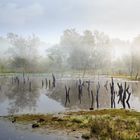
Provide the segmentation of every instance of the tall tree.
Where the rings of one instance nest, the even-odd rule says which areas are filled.
[[[27,38],[23,37],[13,33],[9,33],[7,36],[7,38],[11,44],[10,48],[9,46],[8,52],[10,55],[10,56],[12,63],[12,68],[13,66],[16,70],[23,71],[34,71],[37,64],[38,59],[38,55],[37,48],[40,42],[39,38],[34,35],[30,36]]]

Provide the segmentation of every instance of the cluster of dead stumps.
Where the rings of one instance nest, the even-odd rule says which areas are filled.
[[[112,76],[110,84],[109,81],[106,81],[104,85],[104,90],[109,91],[110,93],[111,108],[116,108],[116,102],[119,104],[121,104],[124,109],[128,106],[128,108],[130,108],[130,104],[129,102],[131,94],[131,92],[129,91],[130,86],[125,82],[124,84],[120,83],[114,83],[113,77]],[[80,79],[76,82],[76,86],[78,94],[78,99],[80,103],[81,104],[83,92],[83,88],[87,88],[87,92],[90,99],[91,97],[91,103],[90,110],[93,110],[94,108],[94,104],[96,104],[97,109],[100,108],[99,97],[101,91],[100,90],[101,84],[100,86],[100,81],[98,81],[96,87],[96,91],[93,91],[91,84],[95,82],[94,81],[86,80],[88,81],[83,81]],[[24,86],[26,84],[27,89],[28,87],[29,92],[32,92],[32,83],[33,81],[27,76],[23,73],[23,77],[22,78],[17,76],[13,77],[12,78],[12,84],[17,85],[17,89],[18,87],[20,90],[20,86],[21,82]],[[51,89],[55,88],[56,86],[56,78],[54,74],[53,73],[51,79],[49,79],[45,78],[45,79],[41,81],[41,84],[42,88]],[[71,87],[67,85],[65,85],[65,105],[66,107],[69,102],[70,104],[70,97]],[[118,90],[116,91],[115,85],[116,86],[118,87]],[[116,97],[117,95],[118,97],[118,101],[116,101]],[[0,91],[2,89],[1,85],[0,87]]]
[[[124,88],[121,82],[121,84],[117,83],[119,89],[118,94],[119,98],[118,103],[119,105],[120,101],[124,109],[125,107],[126,109],[126,105],[127,103],[129,109],[130,107],[129,101],[131,93],[130,91],[129,93],[129,84],[127,87],[126,83],[125,81]],[[112,82],[110,83],[111,97],[111,108],[115,108],[115,97],[114,82],[112,77]]]
[[[51,80],[46,78],[44,79],[46,80],[42,80],[42,89],[45,85],[46,89],[48,88],[51,89],[51,88],[55,88],[56,84],[56,79],[53,73],[52,75],[52,82],[51,84]]]
[[[27,87],[29,92],[32,92],[33,86],[32,88],[33,83],[32,85],[33,80],[30,80],[32,79],[28,76],[26,76],[23,72],[22,77],[20,76],[13,76],[11,79],[12,86],[13,85],[17,85],[17,88],[20,89],[20,85],[22,85],[22,86],[26,84],[26,88]],[[52,78],[50,79],[44,78],[46,79],[41,81],[42,89],[45,85],[46,89],[49,88],[47,89],[55,88],[56,84],[56,80],[54,74],[52,74]],[[0,89],[1,91],[1,87],[0,85]]]
[[[108,90],[108,86],[110,86],[111,108],[116,108],[115,97],[117,96],[119,97],[117,103],[119,104],[120,102],[125,110],[126,107],[126,103],[127,105],[130,110],[130,106],[129,102],[131,94],[131,92],[129,90],[129,84],[128,87],[125,81],[124,85],[124,87],[122,83],[117,83],[118,89],[118,91],[116,91],[114,85],[115,87],[114,81],[112,76],[111,81],[110,85],[107,80],[104,86],[105,90],[109,91]],[[82,93],[83,95],[83,89],[85,86],[85,84],[87,84],[87,88],[88,96],[91,97],[91,105],[90,110],[93,110],[94,109],[93,105],[94,105],[94,97],[96,102],[97,109],[98,107],[99,109],[99,96],[100,88],[100,84],[99,80],[96,86],[96,93],[95,97],[94,96],[93,94],[93,90],[91,90],[91,82],[90,80],[81,82],[83,81],[80,78],[79,80],[76,84],[76,85],[78,92],[78,98],[80,102],[81,105]],[[69,96],[70,91],[70,87],[66,86],[65,85],[66,95],[65,107],[67,104],[68,101],[70,104],[70,94]]]

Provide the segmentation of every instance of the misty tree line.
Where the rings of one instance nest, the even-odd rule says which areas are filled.
[[[7,34],[7,37],[2,37],[9,43],[9,47],[6,52],[4,57],[0,56],[0,71],[3,72],[45,72],[56,71],[62,72],[68,70],[82,70],[86,74],[86,70],[99,71],[102,73],[110,73],[112,72],[122,74],[135,75],[137,79],[139,74],[140,68],[140,55],[139,57],[140,36],[137,36],[131,43],[122,41],[118,39],[111,39],[106,35],[97,31],[93,32],[87,30],[82,33],[78,33],[75,29],[66,29],[60,39],[60,41],[58,44],[54,45],[46,50],[46,57],[42,57],[38,52],[38,48],[42,41],[36,35],[28,36],[30,37],[25,37],[12,33]],[[113,46],[117,46],[121,50],[120,44],[124,46],[124,51],[129,49],[129,53],[124,55],[121,59],[113,60],[114,55],[112,51]]]

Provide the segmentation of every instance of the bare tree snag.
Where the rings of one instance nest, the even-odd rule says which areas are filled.
[[[65,85],[66,96],[65,105],[65,107],[68,101],[70,104],[70,96],[69,98],[70,87],[68,87]]]
[[[87,90],[89,98],[90,98],[90,80],[85,82],[87,83]]]
[[[93,91],[91,89],[91,100],[92,98],[90,110],[93,110],[94,109],[93,105],[94,101]]]
[[[100,84],[99,81],[97,87],[96,85],[97,90],[96,97],[97,108],[99,108],[99,94]]]
[[[82,92],[82,87],[83,85],[81,79],[79,79],[78,92],[78,99],[80,100],[80,104],[81,104],[81,100]]]
[[[55,88],[56,82],[56,80],[54,74],[52,74],[53,82],[52,81],[53,88]]]
[[[123,107],[125,110],[125,106],[126,94],[126,82],[125,82],[123,95],[122,100]]]
[[[29,90],[31,93],[31,80],[29,83]]]
[[[114,84],[113,77],[111,78],[112,80],[110,84],[111,94],[111,108],[113,108],[114,100]]]
[[[47,78],[45,79],[46,85],[46,90],[48,86],[48,83]]]
[[[131,94],[131,92],[129,92],[129,84],[126,90],[126,91],[128,95],[128,97],[126,101],[127,104],[129,109],[131,108],[129,102]]]
[[[119,89],[118,96],[119,96],[118,103],[119,104],[120,100],[122,104],[122,100],[123,88],[122,84],[117,83]]]

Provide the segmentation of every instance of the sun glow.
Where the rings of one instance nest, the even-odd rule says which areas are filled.
[[[125,53],[124,49],[122,49],[119,47],[120,48],[114,47],[112,51],[112,57],[114,61],[120,59],[122,59]]]

